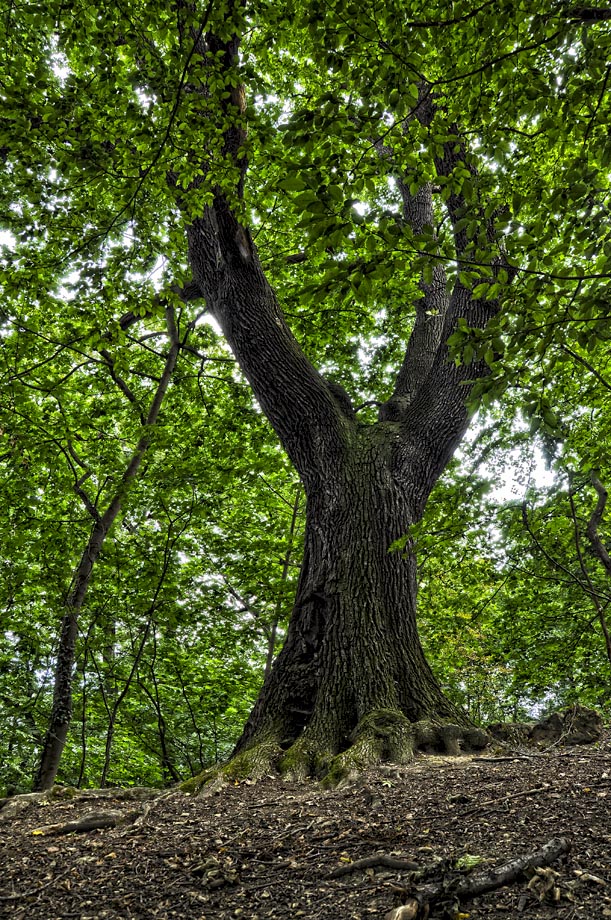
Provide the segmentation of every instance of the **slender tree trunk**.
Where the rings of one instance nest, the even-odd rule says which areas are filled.
[[[55,672],[54,690],[52,710],[43,746],[41,758],[33,787],[35,791],[50,789],[55,780],[60,760],[65,744],[72,715],[72,682],[76,643],[78,632],[78,617],[84,601],[90,581],[94,565],[99,555],[109,527],[101,523],[95,527],[82,556],[74,578],[73,584],[65,603],[66,612],[63,617],[62,621]]]
[[[33,787],[35,791],[51,788],[56,777],[72,717],[72,684],[79,616],[89,587],[95,564],[99,556],[108,533],[120,512],[125,495],[136,477],[150,442],[152,430],[157,421],[161,407],[176,364],[179,346],[172,310],[168,308],[166,316],[171,345],[167,355],[164,370],[144,425],[144,431],[124,472],[118,490],[112,498],[105,512],[94,526],[74,576],[71,588],[65,602],[65,613],[62,621],[56,666],[52,709]]]
[[[604,542],[599,533],[599,529],[605,510],[608,498],[607,490],[597,476],[592,472],[590,478],[598,498],[596,507],[590,518],[586,529],[586,533],[594,554],[598,558],[608,577],[611,576],[611,557]],[[601,603],[588,575],[588,579],[604,639],[608,662],[611,667],[611,633],[607,620],[605,609]],[[582,569],[586,575],[587,570],[578,543],[578,551]]]
[[[112,707],[106,699],[109,722],[106,735],[104,760],[100,780],[100,787],[105,789],[110,768],[113,739],[119,710],[122,703],[128,693],[140,662],[152,625],[154,630],[153,618],[154,606],[150,609],[150,617],[143,632],[128,676],[120,693],[112,702]]]

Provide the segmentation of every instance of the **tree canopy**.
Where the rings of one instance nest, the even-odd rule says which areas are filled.
[[[22,788],[33,774],[52,713],[58,714],[57,674],[64,670],[73,710],[58,713],[69,737],[60,776],[78,783],[176,780],[228,755],[278,652],[296,591],[313,638],[312,659],[323,660],[330,601],[349,578],[312,539],[337,520],[316,504],[337,467],[360,501],[370,492],[344,462],[357,437],[390,456],[406,511],[379,525],[379,571],[419,556],[420,632],[427,655],[452,707],[465,705],[475,721],[514,714],[557,697],[608,704],[609,633],[604,488],[610,483],[608,419],[611,249],[609,220],[610,11],[549,1],[536,10],[523,2],[388,3],[130,2],[22,4],[3,13],[0,123],[2,259],[0,437],[2,507],[0,550],[0,696],[4,715],[0,743],[7,788]],[[519,453],[542,452],[557,476],[550,492],[525,481],[517,501],[486,499],[486,483]],[[368,713],[342,725],[333,756]],[[474,412],[474,435],[457,459],[451,459]],[[288,748],[303,728],[283,722]],[[60,634],[73,649],[58,667]],[[365,570],[366,557],[354,548],[354,567]],[[370,520],[356,538],[378,533]]]

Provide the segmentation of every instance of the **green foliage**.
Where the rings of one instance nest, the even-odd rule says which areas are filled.
[[[471,390],[472,407],[486,413],[502,395],[506,404],[497,439],[509,450],[524,439],[522,418],[559,472],[596,470],[610,483],[608,419],[611,245],[609,220],[609,25],[574,21],[563,3],[390,2],[198,4],[185,10],[181,29],[172,4],[132,1],[121,5],[53,0],[7,13],[0,22],[2,123],[0,127],[2,263],[0,322],[0,757],[3,788],[26,788],[50,706],[50,684],[62,606],[93,522],[116,491],[139,438],[168,347],[163,305],[174,305],[181,344],[179,359],[139,477],[130,487],[96,569],[80,624],[74,721],[61,779],[95,785],[103,774],[107,728],[116,716],[107,781],[160,783],[197,771],[228,752],[255,693],[278,626],[286,621],[299,564],[303,513],[299,485],[201,301],[183,300],[177,291],[190,281],[184,223],[223,189],[251,226],[260,256],[292,329],[313,361],[347,388],[365,424],[388,395],[412,327],[415,304],[438,263],[479,301],[500,300],[502,311],[483,331],[463,320],[449,332],[451,353],[459,365],[485,359],[491,373]],[[477,481],[454,469],[441,486],[415,539],[422,561],[423,630],[428,649],[446,686],[480,718],[516,713],[551,693],[600,700],[606,665],[591,622],[592,606],[576,581],[567,586],[528,537],[518,510],[485,506]],[[541,544],[575,564],[565,490],[529,498]],[[193,55],[193,38],[200,28],[226,37],[244,31],[239,73]],[[416,234],[402,216],[397,174],[413,195],[433,180],[437,240],[428,226]],[[249,161],[243,200],[235,200],[239,169],[223,148],[226,130],[241,130],[248,123],[243,152]],[[414,116],[423,79],[438,93],[440,115],[426,126]],[[467,137],[469,157],[448,176],[438,177],[435,163]],[[466,213],[449,226],[442,205],[460,196],[479,210],[479,221]],[[231,101],[240,81],[246,85],[246,112]],[[490,222],[502,233],[503,247],[491,243]],[[577,493],[578,515],[587,513],[586,491]],[[464,254],[457,260],[455,234],[464,236]]]
[[[464,448],[460,463],[451,468],[435,490],[424,519],[414,535],[420,561],[420,595],[421,627],[425,646],[436,673],[450,695],[481,722],[524,718],[552,708],[582,702],[610,713],[609,674],[611,667],[600,612],[605,616],[610,596],[609,574],[591,548],[586,531],[598,500],[587,473],[568,476],[565,466],[573,434],[577,444],[579,430],[569,431],[561,447],[565,454],[552,461],[557,473],[547,486],[536,485],[535,465],[541,463],[541,448],[507,411],[504,421],[495,411],[493,425],[482,427],[476,440]],[[513,499],[506,484],[499,496],[490,493],[506,480],[508,472],[513,480]],[[608,524],[604,516],[599,534],[608,546]],[[488,475],[484,480],[472,474],[478,467]]]
[[[104,764],[106,736],[113,707],[119,699],[107,782],[161,783],[196,772],[227,754],[254,698],[274,625],[288,614],[301,541],[300,492],[224,346],[208,323],[194,329],[176,370],[141,476],[124,499],[122,518],[111,533],[97,566],[81,621],[75,693],[75,719],[60,774],[61,782],[98,785]],[[122,370],[100,357],[109,353],[108,342],[74,348],[61,342],[61,320],[77,326],[79,310],[68,300],[61,316],[31,311],[35,333],[13,321],[4,334],[4,385],[1,398],[3,539],[0,557],[0,588],[3,601],[0,679],[3,716],[3,782],[8,789],[27,789],[32,778],[34,747],[40,744],[49,712],[52,671],[59,621],[72,572],[95,518],[116,488],[141,429],[141,419],[160,368],[159,347],[163,347],[163,323],[153,316],[142,322],[139,336],[125,336]]]

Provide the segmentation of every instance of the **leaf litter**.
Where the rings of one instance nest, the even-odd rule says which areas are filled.
[[[185,920],[256,920],[304,918],[311,920],[363,920],[390,917],[448,917],[474,920],[520,916],[572,920],[611,917],[611,741],[608,732],[597,746],[550,749],[539,753],[516,752],[510,756],[446,757],[420,756],[409,766],[381,765],[341,788],[327,792],[313,783],[291,784],[272,776],[255,784],[247,781],[195,797],[171,789],[134,809],[134,800],[118,789],[47,801],[33,797],[3,821],[0,808],[0,916],[14,920]],[[463,894],[482,877],[561,840],[567,848],[548,865],[531,865],[508,884],[472,897]],[[435,889],[439,897],[428,905],[417,900]]]

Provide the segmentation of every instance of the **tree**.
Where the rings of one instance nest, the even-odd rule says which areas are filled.
[[[538,15],[515,4],[443,4],[351,5],[314,3],[295,9],[271,3],[177,3],[108,8],[82,2],[68,12],[58,3],[4,24],[13,69],[4,92],[14,131],[2,141],[10,167],[8,191],[19,202],[6,223],[19,240],[6,282],[8,296],[17,301],[24,284],[42,300],[69,280],[66,253],[94,317],[135,308],[143,320],[156,310],[151,270],[165,297],[178,285],[186,302],[203,299],[302,481],[307,503],[304,558],[288,634],[235,750],[255,773],[279,758],[295,774],[332,768],[335,775],[361,762],[411,757],[418,722],[458,723],[445,738],[480,742],[465,716],[444,696],[426,661],[416,627],[416,561],[410,533],[469,423],[470,398],[493,399],[508,383],[495,375],[482,385],[513,332],[525,338],[523,316],[539,319],[535,306],[580,285],[570,305],[589,303],[608,266],[604,259],[587,279],[575,244],[586,211],[589,237],[600,240],[604,197],[594,178],[605,148],[607,26],[589,17],[579,37],[578,15],[555,3]],[[345,384],[366,397],[358,407],[328,369],[338,368]],[[326,303],[336,327],[330,336],[315,308]],[[560,191],[579,166],[581,183],[562,201]],[[365,342],[374,354],[357,376],[356,359]],[[297,287],[307,309],[290,317]],[[555,194],[554,219],[547,228],[545,206]],[[582,165],[584,144],[593,161],[587,172]],[[355,334],[351,312],[358,312],[361,336]]]
[[[299,560],[299,525],[294,522],[296,486],[253,404],[247,387],[234,381],[234,362],[212,345],[219,337],[206,327],[188,339],[196,354],[183,350],[143,462],[142,472],[122,494],[122,508],[101,547],[82,607],[77,611],[76,676],[67,668],[69,701],[75,716],[62,758],[60,782],[98,786],[103,781],[161,783],[162,729],[172,739],[174,768],[184,777],[227,755],[252,702],[261,661],[258,645],[263,638],[271,652],[279,612],[284,619],[292,577],[291,550]],[[41,746],[53,712],[49,689],[57,670],[56,635],[73,570],[90,538],[92,509],[102,511],[119,487],[134,443],[139,439],[138,415],[147,412],[165,363],[162,325],[152,354],[149,332],[118,347],[105,340],[97,346],[123,362],[120,380],[132,399],[118,389],[97,349],[80,344],[79,354],[45,343],[62,337],[56,318],[29,314],[37,334],[21,326],[4,334],[0,409],[6,454],[2,459],[0,528],[0,696],[2,700],[2,784],[27,790],[33,772],[34,746]],[[223,431],[208,421],[207,405],[216,408],[226,402]],[[248,556],[257,541],[264,556],[255,569]],[[105,765],[104,738],[111,762]]]
[[[34,786],[36,790],[47,789],[53,785],[65,743],[72,712],[72,680],[79,615],[87,593],[94,566],[102,550],[104,542],[120,511],[123,500],[138,472],[150,443],[164,397],[174,371],[179,349],[179,342],[172,308],[166,310],[170,343],[164,369],[147,414],[142,423],[143,431],[124,471],[121,476],[119,486],[102,514],[91,504],[88,508],[94,521],[91,533],[73,576],[71,587],[65,602],[66,611],[63,619],[55,675],[53,706],[43,747],[40,763]],[[78,479],[78,487],[83,495],[82,487],[85,476]]]

